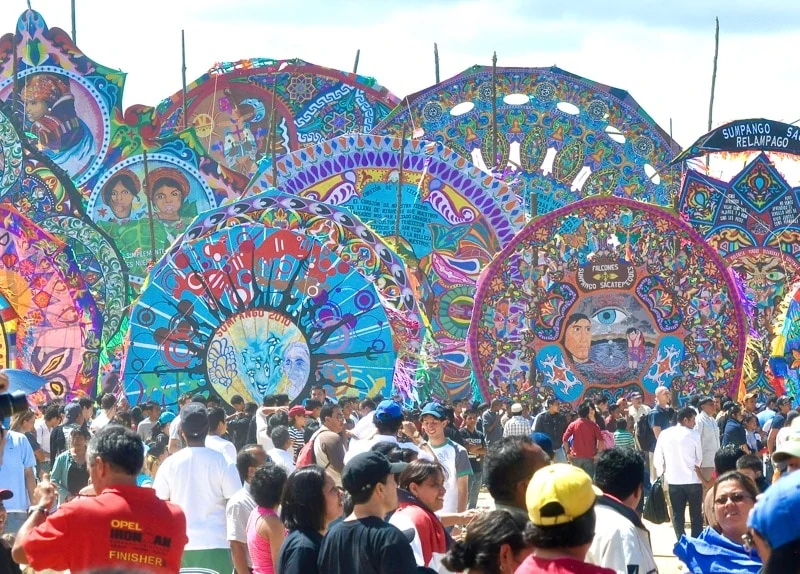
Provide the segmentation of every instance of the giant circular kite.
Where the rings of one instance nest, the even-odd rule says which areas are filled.
[[[672,387],[683,397],[692,392],[734,391],[740,379],[746,336],[745,317],[739,292],[722,259],[689,226],[660,208],[621,198],[593,198],[566,207],[532,221],[492,262],[480,278],[470,330],[469,347],[479,382],[497,394],[528,389],[572,402],[600,393],[615,398],[637,389],[650,397],[658,385]]]
[[[390,323],[374,286],[347,263],[307,235],[288,230],[266,228],[261,225],[242,225],[216,232],[194,242],[186,242],[152,273],[131,316],[129,347],[123,373],[126,392],[132,403],[152,399],[171,405],[182,392],[199,388],[213,389],[228,403],[235,393],[259,404],[266,394],[286,393],[293,399],[305,396],[313,384],[327,384],[340,393],[389,393],[395,360]]]
[[[681,170],[667,164],[679,148],[626,91],[597,83],[557,68],[497,68],[494,75],[490,66],[475,66],[462,73],[408,97],[374,129],[374,133],[397,136],[404,131],[421,133],[423,138],[441,142],[488,171],[511,172],[506,178],[519,182],[515,188],[526,202],[526,212],[536,211],[542,214],[592,195],[611,194],[668,206],[679,189]]]
[[[428,375],[446,388],[451,397],[465,397],[471,390],[472,368],[466,350],[465,341],[475,285],[480,272],[496,252],[511,240],[524,223],[524,214],[517,199],[503,182],[482,172],[462,157],[438,143],[368,135],[351,135],[334,139],[278,158],[274,169],[266,168],[253,180],[250,190],[256,193],[273,185],[283,191],[345,208],[396,246],[412,273],[415,295],[431,322],[433,336],[439,347],[438,365],[428,371]]]

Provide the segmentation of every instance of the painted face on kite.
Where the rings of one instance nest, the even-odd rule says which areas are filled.
[[[115,217],[122,219],[123,218],[128,218],[130,215],[134,198],[134,194],[128,189],[122,181],[119,181],[112,187],[110,195],[110,207]]]
[[[182,193],[178,188],[168,185],[164,185],[155,191],[153,197],[153,202],[159,214],[160,220],[175,221],[180,220],[179,211],[183,201]]]
[[[592,327],[590,319],[584,315],[574,315],[567,323],[564,339],[564,346],[571,356],[573,361],[577,363],[585,363],[589,361],[589,353],[591,345],[592,335]]]
[[[25,100],[25,114],[27,119],[31,122],[36,122],[47,114],[49,107],[46,101],[31,97]]]
[[[308,349],[306,345],[300,342],[296,342],[289,345],[284,354],[283,361],[283,371],[290,383],[292,389],[302,389],[305,385],[308,379],[310,372],[310,358]]]

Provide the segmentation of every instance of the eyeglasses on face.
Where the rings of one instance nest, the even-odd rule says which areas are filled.
[[[751,496],[741,492],[737,492],[726,495],[721,495],[715,498],[714,503],[720,506],[727,504],[729,500],[735,504],[739,503],[746,499],[754,499]]]

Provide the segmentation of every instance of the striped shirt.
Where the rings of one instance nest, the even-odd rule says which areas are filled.
[[[293,449],[293,455],[295,460],[305,443],[304,435],[305,431],[303,428],[297,428],[291,425],[288,430],[290,435],[294,442]]]
[[[628,431],[618,430],[614,432],[614,436],[615,446],[617,447],[634,449],[635,445],[633,435]]]
[[[531,423],[525,418],[520,415],[516,415],[509,419],[504,426],[503,437],[518,436],[529,436],[531,433]]]

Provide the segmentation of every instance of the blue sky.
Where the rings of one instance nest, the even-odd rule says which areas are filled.
[[[78,46],[97,62],[128,72],[124,104],[153,104],[180,89],[180,29],[186,28],[189,82],[217,62],[253,57],[300,58],[313,63],[351,70],[356,50],[361,49],[359,73],[373,76],[400,97],[434,83],[433,42],[439,43],[442,80],[474,64],[490,64],[492,51],[497,52],[499,66],[557,66],[590,79],[628,90],[666,131],[672,117],[674,137],[685,147],[706,131],[715,15],[721,18],[721,38],[714,125],[741,117],[764,117],[791,122],[800,119],[800,58],[795,57],[800,29],[800,3],[783,0],[672,0],[668,2],[648,0],[573,0],[569,3],[535,0],[407,0],[400,2],[377,0],[77,0]],[[50,25],[70,29],[69,0],[31,0]],[[12,31],[26,0],[0,0],[0,31]]]

